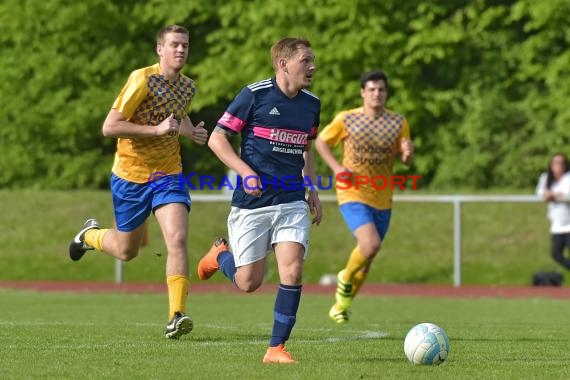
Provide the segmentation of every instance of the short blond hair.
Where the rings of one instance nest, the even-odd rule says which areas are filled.
[[[163,44],[165,40],[165,36],[170,33],[180,33],[189,36],[189,30],[184,27],[179,25],[173,24],[174,25],[169,25],[162,28],[158,31],[157,36],[157,44],[161,45]]]
[[[299,48],[299,45],[310,49],[311,45],[307,39],[299,38],[285,37],[276,42],[271,48],[272,62],[275,71],[277,71],[278,65],[278,61],[283,58],[288,59],[294,56]]]

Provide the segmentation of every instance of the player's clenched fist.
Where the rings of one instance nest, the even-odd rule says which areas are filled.
[[[401,143],[402,161],[406,163],[410,161],[413,158],[414,150],[413,144],[411,140],[404,138],[401,141]]]
[[[174,136],[178,134],[180,126],[178,121],[174,116],[174,114],[172,114],[155,127],[156,136],[162,136],[167,135]]]
[[[200,145],[204,145],[206,142],[208,138],[208,134],[207,130],[202,126],[204,126],[204,122],[202,121],[196,125],[190,132],[190,138],[195,142]]]

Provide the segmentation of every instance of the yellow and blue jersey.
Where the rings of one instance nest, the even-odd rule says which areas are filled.
[[[319,137],[330,146],[336,146],[342,143],[343,151],[343,159],[342,164],[352,172],[353,176],[365,176],[371,180],[376,176],[383,176],[387,181],[391,180],[395,155],[401,151],[401,142],[403,138],[410,139],[410,132],[408,123],[405,117],[387,109],[381,114],[375,117],[368,117],[364,112],[363,108],[359,107],[339,113],[330,124],[320,132]],[[392,188],[389,183],[383,190],[375,189],[371,183],[360,184],[358,188],[341,183],[337,184],[337,193],[339,204],[350,202],[359,202],[378,209],[391,209],[392,203]],[[381,180],[377,186],[382,186]]]
[[[159,124],[171,114],[180,122],[187,114],[192,99],[196,91],[194,81],[182,74],[174,81],[170,81],[162,75],[159,64],[133,71],[114,103],[112,108],[122,113],[128,121],[145,126],[154,126]],[[176,174],[181,172],[182,168],[178,136],[167,136],[157,137],[133,138],[119,138],[117,142],[117,150],[112,171],[117,176],[131,182],[140,183],[146,183],[153,172],[161,172],[167,174]]]

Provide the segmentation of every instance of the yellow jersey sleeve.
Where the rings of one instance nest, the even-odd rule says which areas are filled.
[[[148,92],[147,80],[147,76],[143,70],[137,70],[132,72],[128,80],[115,101],[112,108],[122,113],[127,120],[131,118],[137,108],[147,96]]]
[[[113,105],[113,109],[122,113],[126,120],[143,128],[150,128],[159,124],[173,113],[178,121],[185,118],[196,89],[193,80],[181,74],[174,80],[169,80],[162,75],[159,63],[132,72]],[[159,137],[129,138],[118,138],[114,164],[112,170],[114,174],[121,178],[134,183],[147,183],[149,178],[153,173],[160,172],[168,175],[180,173],[182,169],[182,164],[178,136],[161,136]]]
[[[345,116],[345,112],[340,112],[342,113],[337,114],[333,121],[329,124],[319,133],[319,137],[329,146],[336,146],[341,143],[343,139],[347,137],[347,133],[344,120]]]
[[[397,142],[395,148],[395,152],[397,153],[401,153],[401,143],[403,139],[411,140],[411,135],[409,125],[405,117],[402,121],[402,128],[398,137]]]

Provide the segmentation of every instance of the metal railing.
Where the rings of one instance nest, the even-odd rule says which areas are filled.
[[[544,202],[541,198],[535,195],[394,195],[394,202],[436,203],[453,203],[453,243],[454,267],[453,269],[454,287],[461,287],[462,245],[462,204],[465,203],[529,203]],[[229,202],[231,199],[231,194],[192,194],[192,202]],[[123,282],[123,262],[117,259],[115,260],[115,282],[119,284]],[[335,195],[321,195],[320,198],[322,202],[336,202],[337,199]]]

